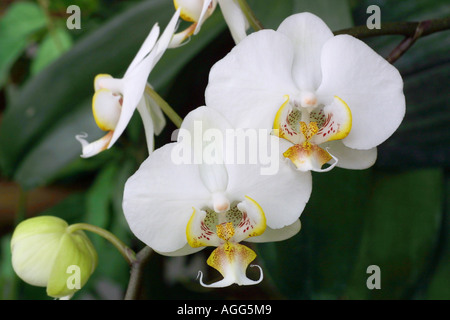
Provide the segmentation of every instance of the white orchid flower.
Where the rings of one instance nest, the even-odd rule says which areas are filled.
[[[247,36],[246,32],[249,27],[248,21],[241,9],[239,3],[235,0],[174,0],[174,5],[176,9],[181,9],[181,18],[184,20],[192,23],[189,27],[175,35],[170,46],[175,47],[179,46],[185,42],[190,36],[198,34],[203,24],[213,13],[218,3],[222,12],[224,18],[228,26],[235,43],[238,43]]]
[[[125,216],[132,231],[139,239],[159,253],[171,256],[187,255],[198,251],[207,246],[217,246],[206,263],[218,270],[225,277],[220,281],[206,286],[200,277],[201,284],[205,286],[222,287],[236,283],[240,285],[255,284],[262,280],[262,273],[259,280],[251,280],[245,275],[246,268],[257,256],[252,250],[240,244],[241,241],[260,242],[284,240],[296,234],[300,228],[299,217],[309,197],[311,190],[310,175],[305,175],[305,179],[299,179],[292,173],[296,170],[294,166],[282,166],[275,175],[261,175],[259,164],[207,163],[175,164],[173,156],[180,150],[179,146],[190,145],[195,138],[195,124],[200,122],[205,133],[212,128],[222,131],[232,128],[225,118],[212,108],[200,107],[189,113],[184,120],[180,130],[185,130],[192,139],[180,134],[177,142],[168,144],[154,151],[138,170],[126,183],[124,191],[123,208]],[[200,148],[192,148],[194,153],[203,154],[213,144],[220,149],[223,145],[214,139],[214,142],[202,143]],[[279,139],[271,136],[273,140]],[[277,157],[282,158],[278,152]]]
[[[137,107],[143,121],[149,152],[153,151],[153,136],[160,133],[165,125],[165,119],[160,109],[145,92],[146,88],[151,86],[146,82],[151,71],[167,49],[177,26],[180,10],[177,10],[159,39],[160,27],[155,24],[121,79],[114,78],[106,74],[98,74],[94,81],[95,92],[92,103],[92,107],[95,120],[100,129],[109,132],[97,141],[90,143],[85,140],[86,134],[76,136],[82,145],[82,157],[91,157],[112,146],[122,134]]]
[[[269,128],[278,129],[278,135],[285,146],[284,156],[292,161],[300,171],[326,171],[335,166],[352,169],[363,169],[372,166],[377,156],[377,146],[391,136],[401,123],[405,112],[405,103],[402,78],[397,70],[363,42],[348,35],[335,36],[321,19],[311,13],[299,13],[291,16],[284,20],[277,30],[262,30],[250,35],[239,44],[224,58],[212,67],[206,92],[206,105],[217,109],[228,118],[234,126],[246,128]],[[322,168],[327,162],[330,167]]]

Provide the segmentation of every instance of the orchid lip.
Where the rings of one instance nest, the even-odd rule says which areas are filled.
[[[222,273],[223,279],[210,285],[204,284],[202,280],[202,274],[199,272],[200,282],[201,285],[207,287],[224,287],[235,283],[239,285],[250,285],[259,283],[263,277],[261,268],[261,275],[259,280],[254,280],[248,279],[245,273],[248,266],[256,257],[256,253],[249,248],[239,243],[247,238],[260,235],[266,230],[266,219],[263,210],[256,201],[247,196],[243,202],[233,202],[231,206],[223,193],[214,193],[216,200],[219,199],[219,203],[225,203],[228,208],[225,212],[219,212],[208,209],[197,211],[194,207],[194,211],[187,225],[186,232],[188,243],[191,247],[216,246],[216,249],[212,252],[207,261],[207,264]]]
[[[285,95],[285,101],[278,110],[274,120],[273,128],[277,130],[277,136],[294,144],[283,153],[285,158],[289,158],[299,171],[309,171],[324,172],[329,171],[337,165],[338,161],[337,157],[328,152],[328,148],[323,149],[320,145],[326,142],[344,139],[350,132],[352,125],[352,117],[350,109],[346,103],[342,99],[337,96],[327,105],[318,105],[316,94],[306,92],[299,98],[305,103],[312,106],[307,108],[299,107],[296,100],[292,103],[289,102],[289,96]],[[327,163],[330,165],[325,168],[321,167]]]

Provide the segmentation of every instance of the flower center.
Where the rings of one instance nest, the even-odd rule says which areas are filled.
[[[325,150],[319,147],[320,144],[330,141],[343,139],[349,134],[352,124],[352,119],[350,109],[344,101],[335,95],[333,102],[326,105],[319,104],[314,93],[301,93],[300,98],[290,103],[289,96],[285,96],[286,99],[278,111],[275,118],[273,127],[277,136],[295,144],[282,154],[291,160],[300,171],[322,171],[329,170],[337,164],[337,159],[330,154]],[[324,170],[322,166],[332,160],[335,159],[334,163]]]
[[[231,239],[235,233],[235,230],[232,223],[230,222],[226,222],[215,226],[217,227],[216,228],[216,233],[219,238],[225,241],[227,241]]]

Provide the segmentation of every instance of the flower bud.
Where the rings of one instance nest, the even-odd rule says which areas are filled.
[[[62,219],[51,216],[41,216],[28,219],[22,222],[16,227],[11,240],[12,264],[17,275],[26,283],[36,286],[46,287],[48,295],[55,298],[69,298],[84,285],[97,266],[97,252],[89,239],[82,230],[71,230],[68,224]]]

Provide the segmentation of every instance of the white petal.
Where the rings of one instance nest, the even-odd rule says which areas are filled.
[[[210,204],[210,193],[202,184],[198,174],[198,169],[196,165],[176,165],[170,160],[175,143],[170,143],[154,151],[133,176],[129,178],[125,185],[123,205],[124,213],[132,232],[142,241],[155,250],[163,252],[172,252],[180,249],[186,245],[186,227],[193,211],[193,207],[202,208]]]
[[[155,135],[159,135],[162,131],[166,125],[166,119],[160,107],[148,94],[144,93],[145,100],[146,102],[146,106],[149,113],[153,122],[154,129],[154,133]]]
[[[358,150],[350,148],[344,145],[341,140],[337,141],[333,141],[321,144],[320,147],[325,148],[334,156],[338,159],[337,167],[341,167],[341,168],[358,170],[361,169],[366,169],[372,166],[375,162],[377,158],[377,147],[371,149],[365,150]]]
[[[145,99],[144,95],[138,104],[137,109],[141,117],[143,123],[145,134],[148,150],[149,154],[153,153],[154,145],[154,123],[152,117],[152,116],[148,107]]]
[[[120,117],[121,112],[121,108],[120,101],[121,97],[118,95],[114,95],[112,91],[103,88],[96,91],[93,97],[92,103],[92,107],[94,118],[99,128],[106,131],[114,130],[117,124]]]
[[[207,105],[220,111],[235,127],[244,128],[263,128],[272,129],[273,120],[277,111],[285,100],[283,95],[297,92],[291,73],[294,55],[294,49],[290,40],[282,34],[271,30],[262,30],[248,36],[236,46],[228,55],[213,66],[210,73],[205,95]]]
[[[269,242],[282,241],[290,238],[297,234],[301,230],[301,225],[300,220],[297,220],[292,224],[279,229],[266,228],[266,230],[261,236],[251,237],[245,240],[247,242],[253,242],[258,243]]]
[[[195,109],[187,114],[182,123],[179,132],[179,142],[185,144],[191,148],[195,156],[195,161],[197,164],[204,163],[212,164],[223,163],[225,143],[224,142],[226,130],[234,128],[232,126],[222,114],[215,109],[203,106]],[[184,138],[180,139],[182,135]]]
[[[261,207],[265,214],[268,226],[275,229],[290,225],[296,221],[300,216],[310,196],[312,188],[311,172],[298,172],[291,162],[283,157],[282,151],[286,144],[280,142],[280,146],[272,154],[276,155],[278,158],[273,157],[271,162],[273,169],[269,172],[272,174],[262,174],[261,165],[255,164],[227,164],[228,176],[229,176],[228,193],[232,199],[242,199],[242,196],[248,196],[256,201]],[[283,141],[279,137],[270,136],[269,144]]]
[[[132,69],[127,72],[127,76],[123,79],[124,83],[122,92],[123,96],[122,111],[111,141],[108,147],[109,148],[114,144],[124,131],[130,120],[136,108],[144,93],[148,77],[155,64],[157,63],[167,48],[176,26],[179,15],[179,10],[177,10],[158,41],[151,52],[139,63]]]
[[[74,137],[81,143],[82,147],[82,153],[81,157],[84,158],[88,158],[94,156],[99,153],[107,149],[107,147],[109,144],[113,134],[113,131],[110,131],[104,136],[97,140],[93,142],[89,143],[85,138],[87,138],[87,134],[85,133],[78,135]]]
[[[205,247],[192,248],[189,244],[187,244],[183,247],[175,251],[169,252],[163,252],[155,250],[157,253],[162,255],[169,256],[177,257],[178,256],[183,256],[195,253],[200,251],[204,249]]]
[[[197,25],[195,29],[194,34],[195,36],[200,31],[201,27],[206,20],[212,13],[214,10],[216,6],[216,1],[210,0],[203,0],[203,4],[200,15],[199,16],[197,21]]]
[[[321,58],[322,68],[322,83],[318,91],[318,95],[331,97],[337,95],[346,102],[352,112],[352,128],[349,134],[343,141],[346,146],[356,149],[370,149],[380,144],[390,137],[400,124],[405,114],[405,100],[403,92],[403,81],[397,69],[390,64],[364,43],[357,39],[347,35],[341,35],[333,38],[324,45]]]
[[[164,53],[167,49],[176,29],[178,21],[180,14],[180,9],[178,9],[172,17],[158,41],[155,46],[155,50],[156,54],[151,69],[158,62]]]
[[[135,57],[132,61],[127,70],[125,73],[124,78],[146,57],[153,48],[158,38],[160,30],[158,24],[155,24],[152,28],[149,34],[145,40],[144,41]]]
[[[292,70],[293,76],[299,88],[303,90],[313,91],[319,87],[321,80],[321,75],[320,58],[322,47],[326,41],[333,37],[333,33],[323,21],[318,17],[310,13],[306,12],[293,15],[285,19],[280,25],[277,31],[286,35],[293,43],[295,52],[295,56]]]
[[[248,29],[249,25],[247,20],[239,5],[236,1],[232,0],[218,0],[222,13],[231,33],[232,36],[236,44],[242,41],[247,35],[246,30]]]

